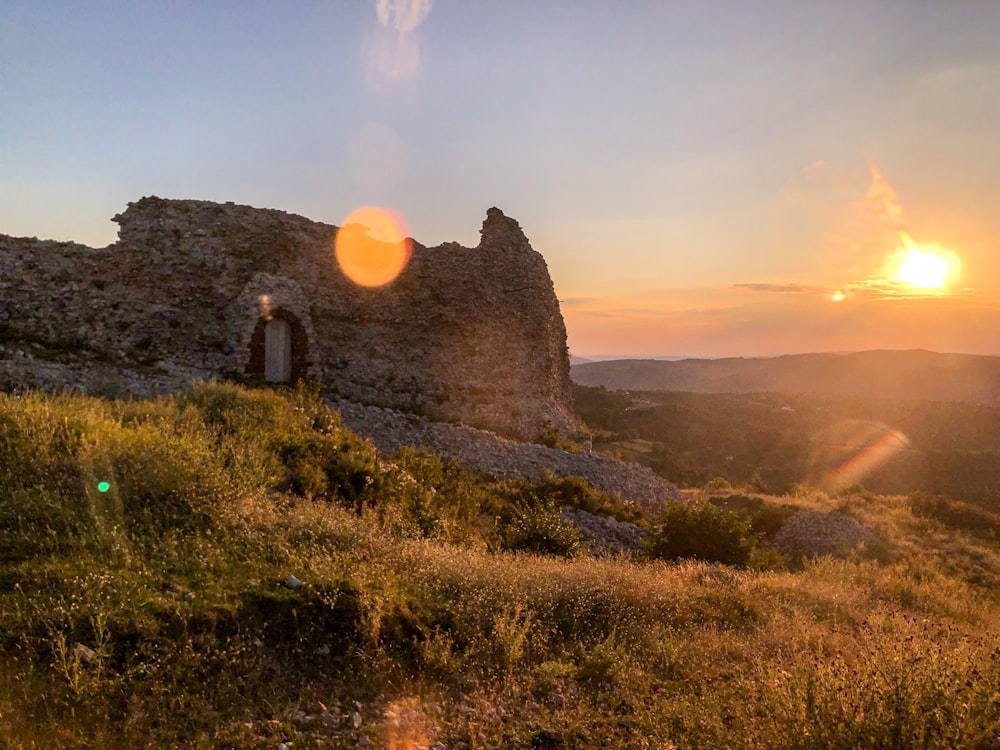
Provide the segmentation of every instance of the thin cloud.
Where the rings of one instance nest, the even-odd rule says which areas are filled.
[[[818,294],[827,293],[831,290],[825,287],[790,283],[739,283],[731,285],[733,289],[745,289],[760,292],[785,293],[797,293]]]
[[[892,228],[897,229],[902,228],[902,211],[897,194],[881,174],[871,157],[865,157],[868,167],[871,180],[870,186],[863,199],[862,204],[868,214],[889,224]]]
[[[639,351],[691,356],[771,355],[809,351],[839,351],[879,348],[926,348],[944,351],[988,352],[995,345],[990,332],[1000,327],[1000,303],[975,296],[939,295],[915,296],[912,290],[881,282],[858,282],[845,287],[846,295],[840,302],[809,294],[745,294],[738,305],[673,308],[636,314],[616,300],[596,313],[569,310],[567,317],[573,351],[634,353]]]
[[[848,297],[863,297],[875,300],[910,300],[987,299],[973,288],[964,288],[957,290],[942,291],[924,290],[912,286],[909,282],[880,278],[867,279],[849,282],[838,289]]]

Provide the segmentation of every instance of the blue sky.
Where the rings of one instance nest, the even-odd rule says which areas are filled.
[[[116,237],[110,217],[142,195],[231,201],[284,209],[337,225],[358,204],[384,205],[406,215],[411,233],[427,245],[453,239],[474,246],[485,210],[494,204],[518,219],[552,271],[575,353],[718,355],[907,346],[999,353],[1000,248],[1000,2],[875,1],[503,2],[395,0],[327,2],[60,2],[4,0],[0,16],[0,232],[106,244]],[[870,292],[888,277],[899,223],[871,209],[874,175],[890,184],[907,233],[961,257],[962,275],[949,290],[891,297]],[[842,288],[860,290],[835,306],[828,294]]]

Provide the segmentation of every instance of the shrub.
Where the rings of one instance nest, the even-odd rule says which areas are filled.
[[[288,403],[273,392],[265,390],[251,390],[234,384],[209,381],[195,384],[190,392],[179,398],[181,408],[191,405],[199,409],[206,424],[219,430],[224,436],[242,433],[246,435],[259,435],[273,431],[287,422]]]
[[[836,495],[841,498],[846,502],[862,500],[869,501],[875,499],[874,493],[869,490],[860,482],[854,482],[854,483],[841,487],[836,491]]]
[[[564,689],[567,682],[575,676],[577,669],[572,662],[556,659],[541,662],[532,670],[532,678],[531,691],[535,698],[544,699],[557,692]]]
[[[699,501],[670,503],[665,509],[657,527],[647,543],[649,556],[672,561],[691,559],[735,565],[747,564],[759,538],[751,530],[750,521],[736,512]]]
[[[623,645],[618,643],[615,634],[611,633],[606,639],[590,648],[581,648],[576,675],[581,682],[589,683],[593,685],[613,688],[618,688],[625,674],[628,663],[629,655],[628,651]]]
[[[725,491],[731,489],[731,485],[728,479],[718,476],[703,484],[703,489],[707,491]]]
[[[572,453],[577,453],[581,451],[581,445],[570,437],[558,432],[551,424],[547,424],[545,431],[535,440],[538,444]]]
[[[130,527],[153,525],[204,526],[221,503],[236,499],[238,493],[230,481],[213,448],[210,437],[202,431],[193,430],[172,435],[164,434],[166,430],[146,424],[120,429],[102,448],[86,458],[89,463],[110,465],[111,491],[120,498],[126,522]]]
[[[753,531],[767,537],[773,536],[784,522],[788,518],[796,512],[795,508],[780,504],[768,502],[761,497],[741,494],[733,494],[726,496],[713,496],[709,498],[709,502],[718,507],[727,509],[744,515],[750,523]]]
[[[567,557],[572,557],[583,551],[583,545],[579,533],[573,524],[562,519],[555,505],[549,502],[539,502],[535,504],[519,504],[512,509],[511,517],[503,530],[501,545],[505,550],[524,551]]]
[[[577,477],[556,477],[549,473],[546,477],[529,485],[527,489],[530,494],[557,507],[568,506],[592,513],[612,516],[622,521],[636,521],[640,513],[633,507],[628,507],[618,498],[596,489],[584,479]]]
[[[405,521],[422,536],[440,538],[463,544],[481,538],[487,531],[480,526],[480,516],[491,519],[503,514],[510,504],[509,489],[506,484],[485,478],[452,460],[444,460],[429,451],[403,447],[386,463],[382,494],[393,499]]]
[[[330,435],[318,434],[311,431],[303,432],[282,437],[278,446],[278,454],[288,473],[289,488],[292,492],[308,499],[337,500],[360,511],[363,505],[374,498],[381,486],[383,473],[378,469],[374,448],[346,432]]]

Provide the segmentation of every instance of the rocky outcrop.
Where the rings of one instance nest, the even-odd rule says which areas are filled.
[[[293,373],[320,381],[339,397],[482,427],[522,440],[533,440],[550,429],[566,434],[574,432],[565,327],[544,258],[532,249],[519,224],[494,207],[488,211],[478,247],[465,248],[453,243],[428,248],[413,241],[409,263],[395,280],[377,289],[359,286],[345,278],[333,255],[338,228],[280,211],[209,202],[146,197],[113,219],[120,225],[118,242],[100,250],[72,243],[0,237],[0,386],[92,388],[95,380],[136,396],[173,389],[199,376],[252,380],[261,376],[262,322],[273,316],[286,318],[292,327]]]

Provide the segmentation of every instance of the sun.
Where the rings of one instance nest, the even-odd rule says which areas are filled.
[[[909,236],[904,233],[901,238],[906,251],[897,253],[896,257],[901,261],[894,280],[908,284],[913,287],[923,289],[944,289],[957,275],[959,262],[954,254],[946,251],[918,247]]]
[[[943,288],[949,274],[949,264],[945,258],[918,249],[911,249],[905,254],[901,253],[897,256],[903,258],[898,274],[897,280],[909,283],[913,286],[923,288]]]

